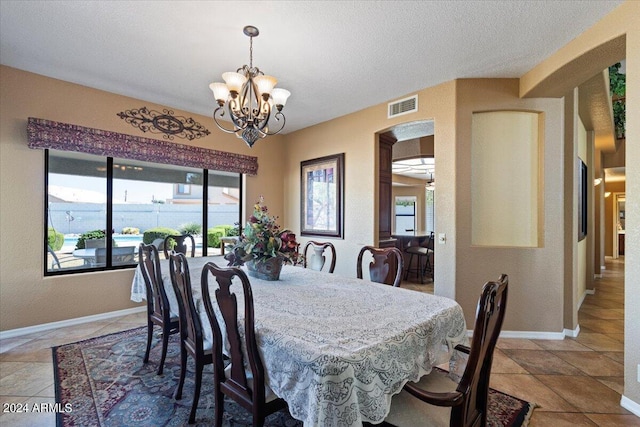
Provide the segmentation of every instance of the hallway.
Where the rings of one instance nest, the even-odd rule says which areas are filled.
[[[549,340],[499,339],[491,380],[492,386],[539,405],[533,413],[530,426],[640,426],[640,419],[619,405],[623,388],[624,296],[624,257],[617,260],[607,259],[603,277],[597,280],[595,294],[587,295],[579,311],[580,332],[577,338],[567,338],[561,341]]]

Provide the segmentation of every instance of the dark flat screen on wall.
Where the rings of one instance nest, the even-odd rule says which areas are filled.
[[[578,158],[579,191],[578,194],[578,241],[583,240],[587,234],[587,192],[588,186],[587,175],[587,166],[582,160]]]

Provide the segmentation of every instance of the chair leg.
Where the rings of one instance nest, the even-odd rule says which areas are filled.
[[[195,418],[201,389],[202,377],[204,365],[202,360],[196,359],[195,382],[193,401],[191,410],[189,418],[189,424],[195,423]]]
[[[424,271],[426,274],[427,270],[429,272],[432,279],[433,279],[433,271],[430,259],[430,255],[428,253],[426,256],[426,262],[424,267]]]
[[[145,354],[143,361],[144,364],[148,363],[149,359],[150,352],[153,333],[153,324],[150,319],[149,321],[148,319],[147,344]]]
[[[414,255],[415,254],[411,253],[408,261],[406,270],[404,280],[407,280],[411,269],[411,263]]]
[[[264,426],[265,418],[266,418],[264,413],[261,409],[254,406],[253,415],[253,427],[262,427]]]
[[[418,259],[418,265],[417,267],[419,271],[420,281],[421,284],[424,284],[424,272],[422,266],[423,262],[422,261],[423,256],[419,256]]]
[[[185,379],[186,375],[187,365],[187,360],[188,356],[187,351],[183,344],[181,342],[181,368],[179,381],[178,386],[176,390],[175,397],[176,400],[180,400],[182,396],[182,392]]]
[[[163,328],[162,337],[162,351],[160,363],[158,371],[158,375],[162,375],[165,361],[167,353],[168,344],[169,336],[169,330],[168,326],[164,326]]]
[[[214,414],[215,422],[214,427],[222,427],[224,408],[224,396],[220,388],[220,383],[215,378],[214,397],[214,405],[215,403]]]

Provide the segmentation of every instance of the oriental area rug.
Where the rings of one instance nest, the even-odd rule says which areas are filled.
[[[142,364],[146,345],[146,326],[126,331],[86,340],[53,348],[54,377],[56,402],[71,405],[71,410],[56,414],[58,427],[82,426],[117,427],[135,426],[139,427],[186,426],[192,401],[194,382],[194,366],[192,358],[189,359],[182,400],[175,400],[173,396],[180,374],[179,334],[170,337],[163,375],[157,375],[161,346],[157,327],[148,365]],[[534,405],[495,390],[490,390],[490,425],[496,427],[517,427],[526,425]],[[204,372],[200,397],[195,426],[213,426],[213,376],[212,365],[207,365]],[[224,427],[252,426],[252,419],[250,413],[228,399],[225,403]],[[302,422],[293,419],[286,409],[267,417],[265,427],[302,427]],[[392,426],[388,422],[380,426]]]

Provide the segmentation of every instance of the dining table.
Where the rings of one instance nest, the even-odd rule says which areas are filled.
[[[434,367],[456,360],[454,346],[468,341],[464,314],[459,304],[451,299],[408,289],[398,288],[361,279],[285,265],[278,281],[267,281],[249,277],[253,294],[256,337],[266,371],[266,383],[276,395],[284,399],[292,416],[308,426],[360,426],[362,422],[381,423],[389,412],[393,396],[401,391],[407,381],[417,381]],[[201,272],[207,261],[222,266],[227,264],[222,257],[188,258],[194,302],[203,325],[205,343],[214,339],[201,296]],[[160,260],[161,274],[170,304],[177,308],[177,300],[171,284],[168,260]],[[139,265],[132,281],[131,300],[140,302],[147,297]],[[217,284],[211,277],[206,284],[212,291]],[[241,301],[242,288],[238,281],[238,286],[233,286]],[[244,314],[241,308],[238,312],[241,332]]]
[[[95,256],[96,248],[86,248],[82,249],[75,249],[72,253],[73,257],[78,258],[84,259],[85,261],[90,263],[94,262],[95,258]]]

